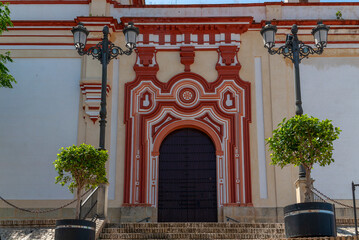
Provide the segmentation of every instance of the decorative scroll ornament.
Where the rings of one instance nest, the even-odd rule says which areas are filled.
[[[236,46],[220,46],[217,51],[218,51],[218,61],[216,65],[216,69],[217,69],[219,75],[230,75],[234,76],[238,75],[240,68],[241,70],[241,65],[238,60],[237,54],[239,50],[240,49]]]
[[[156,75],[159,69],[159,67],[156,61],[156,55],[157,51],[156,48],[152,47],[137,47],[136,51],[137,53],[137,58],[136,63],[134,67],[134,69],[137,75],[152,75],[152,76]]]

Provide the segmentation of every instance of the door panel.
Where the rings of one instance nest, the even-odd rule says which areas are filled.
[[[165,138],[160,148],[159,165],[159,181],[158,204],[158,222],[217,222],[217,200],[216,177],[216,157],[214,144],[208,136],[200,131],[193,129],[182,129],[173,132]]]

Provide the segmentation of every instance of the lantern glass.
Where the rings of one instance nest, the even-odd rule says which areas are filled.
[[[137,37],[139,34],[139,30],[138,28],[134,26],[132,22],[129,22],[128,26],[124,28],[123,32],[125,36],[126,42],[126,46],[131,49],[134,49],[136,47]]]
[[[72,29],[72,31],[74,39],[74,44],[76,48],[77,49],[81,49],[85,48],[87,40],[87,37],[89,33],[87,29],[84,27],[82,23],[78,23],[80,24],[78,25]]]
[[[321,23],[318,23],[317,27],[315,27],[312,31],[313,37],[314,35],[315,45],[318,47],[325,47],[327,44],[327,39],[328,35],[329,27]]]
[[[264,44],[265,47],[270,49],[270,48],[274,47],[275,43],[275,35],[277,31],[277,30],[276,26],[272,25],[269,23],[263,27],[261,31],[261,34],[263,38]]]

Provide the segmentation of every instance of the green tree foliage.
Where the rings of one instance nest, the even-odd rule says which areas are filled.
[[[10,56],[10,52],[6,52],[5,54],[0,54],[0,87],[13,88],[12,84],[16,82],[15,78],[11,75],[9,73],[9,69],[4,65],[8,62],[13,62],[13,61]],[[13,25],[10,18],[10,11],[7,4],[2,4],[4,3],[0,2],[0,36],[4,31],[8,31],[7,27],[12,27]]]
[[[332,125],[331,120],[325,120],[321,121],[317,118],[312,117],[308,117],[308,115],[297,115],[288,120],[284,119],[273,132],[273,137],[266,139],[268,145],[272,153],[270,154],[273,165],[278,165],[281,167],[291,164],[298,166],[302,164],[308,169],[312,169],[313,164],[317,163],[321,166],[328,165],[335,161],[332,157],[333,145],[333,141],[339,138],[340,129]]]
[[[310,174],[314,164],[318,164],[321,166],[325,166],[334,162],[332,155],[334,149],[333,145],[333,141],[339,138],[339,135],[341,131],[339,128],[332,125],[331,120],[324,120],[320,121],[318,118],[310,117],[307,115],[297,115],[287,120],[285,118],[273,132],[273,137],[266,139],[267,144],[271,153],[271,164],[283,167],[290,164],[297,166],[302,165],[306,168],[306,186],[307,190],[306,197],[306,201],[308,201],[307,196],[309,196],[309,188],[311,184]]]
[[[90,145],[82,144],[79,146],[73,146],[65,148],[61,148],[56,160],[53,163],[58,174],[55,183],[59,183],[63,186],[67,184],[69,189],[72,193],[77,189],[77,196],[76,217],[79,218],[80,203],[81,199],[80,195],[82,190],[96,187],[99,184],[108,182],[106,176],[106,170],[105,165],[108,158],[108,154],[106,150],[99,150]]]

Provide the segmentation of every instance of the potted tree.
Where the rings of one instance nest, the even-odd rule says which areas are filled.
[[[339,128],[332,125],[331,120],[323,120],[305,115],[297,115],[287,120],[285,118],[273,132],[273,136],[265,140],[271,152],[271,164],[283,167],[291,164],[295,166],[304,166],[306,173],[305,202],[291,205],[284,207],[284,214],[285,228],[287,237],[336,236],[334,213],[334,206],[328,203],[312,202],[311,192],[312,180],[310,174],[315,163],[321,166],[325,166],[334,162],[332,155],[334,149],[332,141],[337,140],[341,131]]]
[[[67,184],[70,191],[72,194],[76,189],[76,195],[77,199],[76,204],[76,219],[70,219],[58,220],[56,223],[55,240],[78,240],[82,239],[91,240],[95,240],[95,231],[96,223],[89,221],[80,219],[80,214],[81,194],[83,190],[93,188],[102,183],[107,183],[105,164],[108,158],[108,154],[106,150],[99,150],[90,145],[82,144],[79,146],[73,146],[65,148],[61,148],[56,160],[53,163],[58,174],[55,183],[59,183],[63,186]]]

